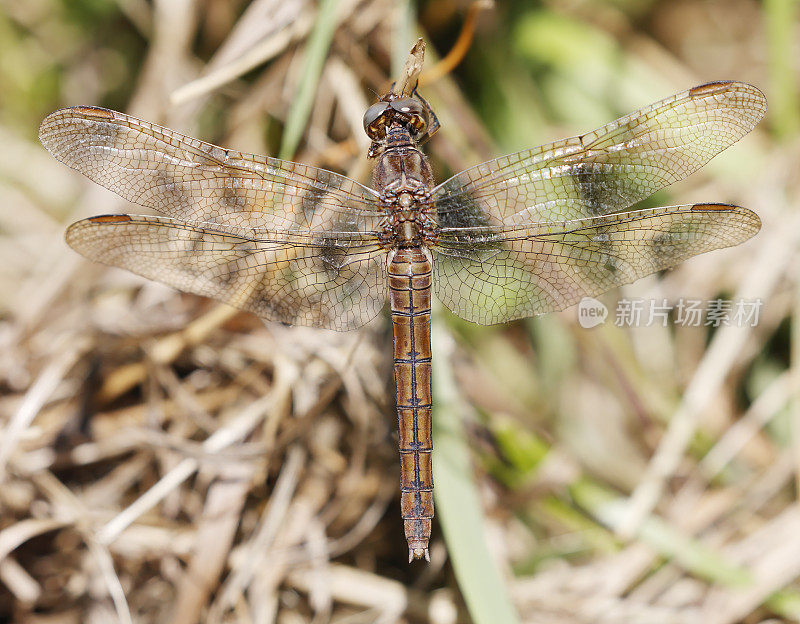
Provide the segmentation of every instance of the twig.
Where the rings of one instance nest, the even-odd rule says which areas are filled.
[[[410,96],[417,85],[418,79],[423,67],[425,51],[425,43],[423,39],[419,38],[410,51],[400,75],[394,85],[392,92],[396,95],[402,97]]]

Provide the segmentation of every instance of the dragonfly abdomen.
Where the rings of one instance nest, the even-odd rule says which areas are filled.
[[[431,263],[421,248],[402,248],[397,250],[389,266],[389,292],[394,338],[394,365],[397,394],[396,398],[399,428],[399,448],[401,459],[401,508],[406,538],[409,546],[409,560],[428,557],[428,544],[433,514],[433,484],[431,462],[431,348],[430,335]]]

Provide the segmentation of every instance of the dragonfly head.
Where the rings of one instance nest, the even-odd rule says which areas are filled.
[[[404,128],[408,133],[411,140],[418,144],[424,143],[439,127],[438,120],[428,104],[415,90],[410,97],[401,97],[390,92],[378,102],[369,107],[365,113],[363,120],[365,132],[373,142],[369,154],[373,158],[385,144],[390,128]]]

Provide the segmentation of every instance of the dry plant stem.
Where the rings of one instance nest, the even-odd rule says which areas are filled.
[[[91,535],[87,529],[86,523],[89,513],[82,500],[78,498],[60,481],[48,471],[43,471],[38,473],[33,477],[33,481],[46,497],[53,508],[55,515],[69,518],[69,523],[82,533],[91,553],[98,565],[103,582],[114,604],[119,623],[132,623],[129,607],[119,579],[115,572],[111,556],[105,545],[101,544]]]
[[[286,515],[295,492],[305,457],[303,450],[296,446],[289,449],[280,473],[258,526],[251,538],[241,548],[244,555],[243,560],[234,566],[229,577],[225,582],[211,608],[209,615],[209,621],[222,621],[223,613],[235,606],[252,582],[258,568],[268,563],[268,557],[280,527],[286,521]]]
[[[425,47],[425,41],[419,37],[417,41],[410,51],[400,75],[396,81],[392,92],[399,97],[407,97],[411,95],[417,84],[424,63]]]
[[[154,506],[197,470],[200,462],[191,458],[186,458],[166,474],[143,495],[100,529],[97,535],[98,541],[103,544],[111,543],[119,534],[140,516]],[[273,399],[270,395],[252,403],[238,416],[212,434],[202,445],[205,452],[214,453],[242,439],[256,427],[272,404]]]
[[[0,583],[4,584],[18,602],[25,605],[34,605],[40,598],[43,594],[42,586],[14,559],[10,557],[6,557],[0,560]]]
[[[748,442],[760,432],[767,423],[774,417],[789,403],[792,392],[792,384],[791,373],[784,373],[776,378],[753,402],[747,412],[727,430],[705,456],[698,466],[698,472],[703,480],[710,480],[717,476],[743,449]],[[691,480],[682,489],[690,485]]]
[[[184,329],[159,339],[151,351],[151,356],[156,363],[165,364],[171,363],[184,349],[202,342],[210,333],[235,316],[239,311],[233,307],[222,304],[218,304],[208,312],[191,323]],[[145,380],[147,376],[147,365],[141,361],[118,368],[107,377],[98,395],[98,401],[102,404],[110,401],[128,391]]]
[[[313,24],[313,13],[303,12],[291,25],[269,37],[258,42],[240,56],[175,90],[170,97],[170,102],[174,105],[181,105],[189,101],[203,96],[227,84],[261,64],[275,57],[297,40],[307,35]]]
[[[198,7],[200,3],[196,0],[157,0],[153,3],[154,11],[154,25],[147,56],[139,78],[139,85],[128,106],[128,110],[142,117],[168,120],[170,124],[178,121],[176,109],[169,109],[166,104],[167,93],[189,68],[191,63],[191,46],[195,36],[199,14]]]
[[[735,547],[728,550],[750,551],[752,560],[748,566],[755,579],[748,587],[726,588],[715,588],[705,605],[702,621],[711,624],[734,624],[741,621],[767,599],[778,588],[783,587],[800,575],[800,541],[797,537],[797,528],[800,524],[800,507],[796,504],[788,507],[754,533],[747,537]]]
[[[126,599],[125,592],[114,568],[114,563],[106,547],[97,543],[89,539],[89,547],[96,560],[99,564],[101,573],[113,602],[120,624],[133,624],[131,613]]]
[[[338,601],[363,607],[374,609],[377,615],[373,621],[385,624],[393,624],[406,610],[409,603],[409,597],[403,584],[360,570],[332,563],[330,567],[330,590],[334,598]],[[288,581],[290,585],[306,593],[311,590],[310,578],[307,572],[300,570],[289,572]]]
[[[374,529],[384,515],[395,493],[396,486],[394,482],[386,480],[382,482],[378,495],[373,502],[362,515],[358,522],[349,532],[338,539],[332,541],[328,547],[332,558],[350,551],[363,541]]]
[[[178,587],[176,600],[170,621],[176,624],[191,624],[199,620],[210,595],[214,592],[220,576],[228,561],[233,539],[239,523],[242,509],[251,486],[254,470],[252,465],[231,463],[220,470],[219,479],[212,484],[206,496],[204,509],[197,528],[192,558]]]
[[[69,370],[89,347],[88,341],[80,339],[65,349],[42,371],[37,379],[27,392],[23,401],[3,431],[0,437],[0,483],[4,480],[6,473],[6,464],[23,432],[28,428]]]
[[[275,0],[255,0],[247,6],[242,14],[232,26],[229,32],[205,67],[206,74],[215,69],[229,64],[244,55],[255,46],[280,32],[300,19],[304,13],[309,14],[308,7],[296,0],[290,0],[283,2],[275,2]]]
[[[247,597],[250,602],[262,602],[265,596],[274,596],[266,602],[277,604],[275,594],[291,569],[295,569],[301,564],[309,562],[310,558],[305,549],[301,550],[298,545],[305,543],[321,510],[331,496],[330,484],[322,476],[311,472],[302,480],[285,516],[292,518],[292,522],[284,523],[280,526],[268,555],[268,565],[260,566],[257,570],[257,576],[247,589]]]
[[[232,58],[226,58],[221,62],[210,64],[208,73],[176,89],[170,96],[171,103],[176,106],[205,95],[229,83],[269,60],[276,57],[292,45],[307,37],[313,26],[316,15],[312,11],[298,9],[298,16],[287,23],[284,28],[264,38],[256,38],[248,43],[249,47],[242,49],[239,55]],[[353,15],[360,0],[348,0],[342,2],[337,11],[337,22],[341,22]],[[303,3],[296,3],[301,7]],[[290,0],[294,4],[296,0]]]
[[[71,524],[70,520],[40,519],[27,519],[14,523],[0,532],[0,562],[7,557],[18,547],[22,544],[37,536]]]

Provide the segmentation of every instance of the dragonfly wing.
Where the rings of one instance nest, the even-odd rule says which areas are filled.
[[[339,232],[311,236],[290,232],[263,232],[256,236],[233,227],[197,227],[167,218],[143,216],[109,215],[85,219],[70,226],[66,234],[67,243],[81,254],[93,260],[125,269],[184,291],[217,299],[267,320],[339,330],[349,330],[365,324],[377,315],[386,302],[386,254],[374,237],[351,232]]]
[[[380,219],[375,203],[377,196],[375,192],[342,175],[297,163],[225,149],[121,113],[97,107],[82,106],[56,111],[44,119],[39,130],[40,141],[55,158],[130,201],[176,219],[196,224],[223,224],[236,227],[274,230],[335,228],[343,222],[350,230],[374,231]]]
[[[724,204],[696,204],[616,213],[583,219],[539,224],[509,231],[483,227],[443,230],[437,244],[430,249],[434,259],[434,288],[437,296],[451,311],[467,320],[480,324],[492,324],[563,309],[577,302],[584,296],[596,296],[613,288],[675,265],[697,254],[739,244],[756,234],[760,227],[758,215],[747,209]]]
[[[766,98],[755,86],[737,82],[715,82],[690,89],[628,115],[586,134],[488,161],[459,173],[434,189],[433,198],[440,228],[533,224],[584,218],[623,210],[668,185],[685,178],[751,130],[766,113]]]

